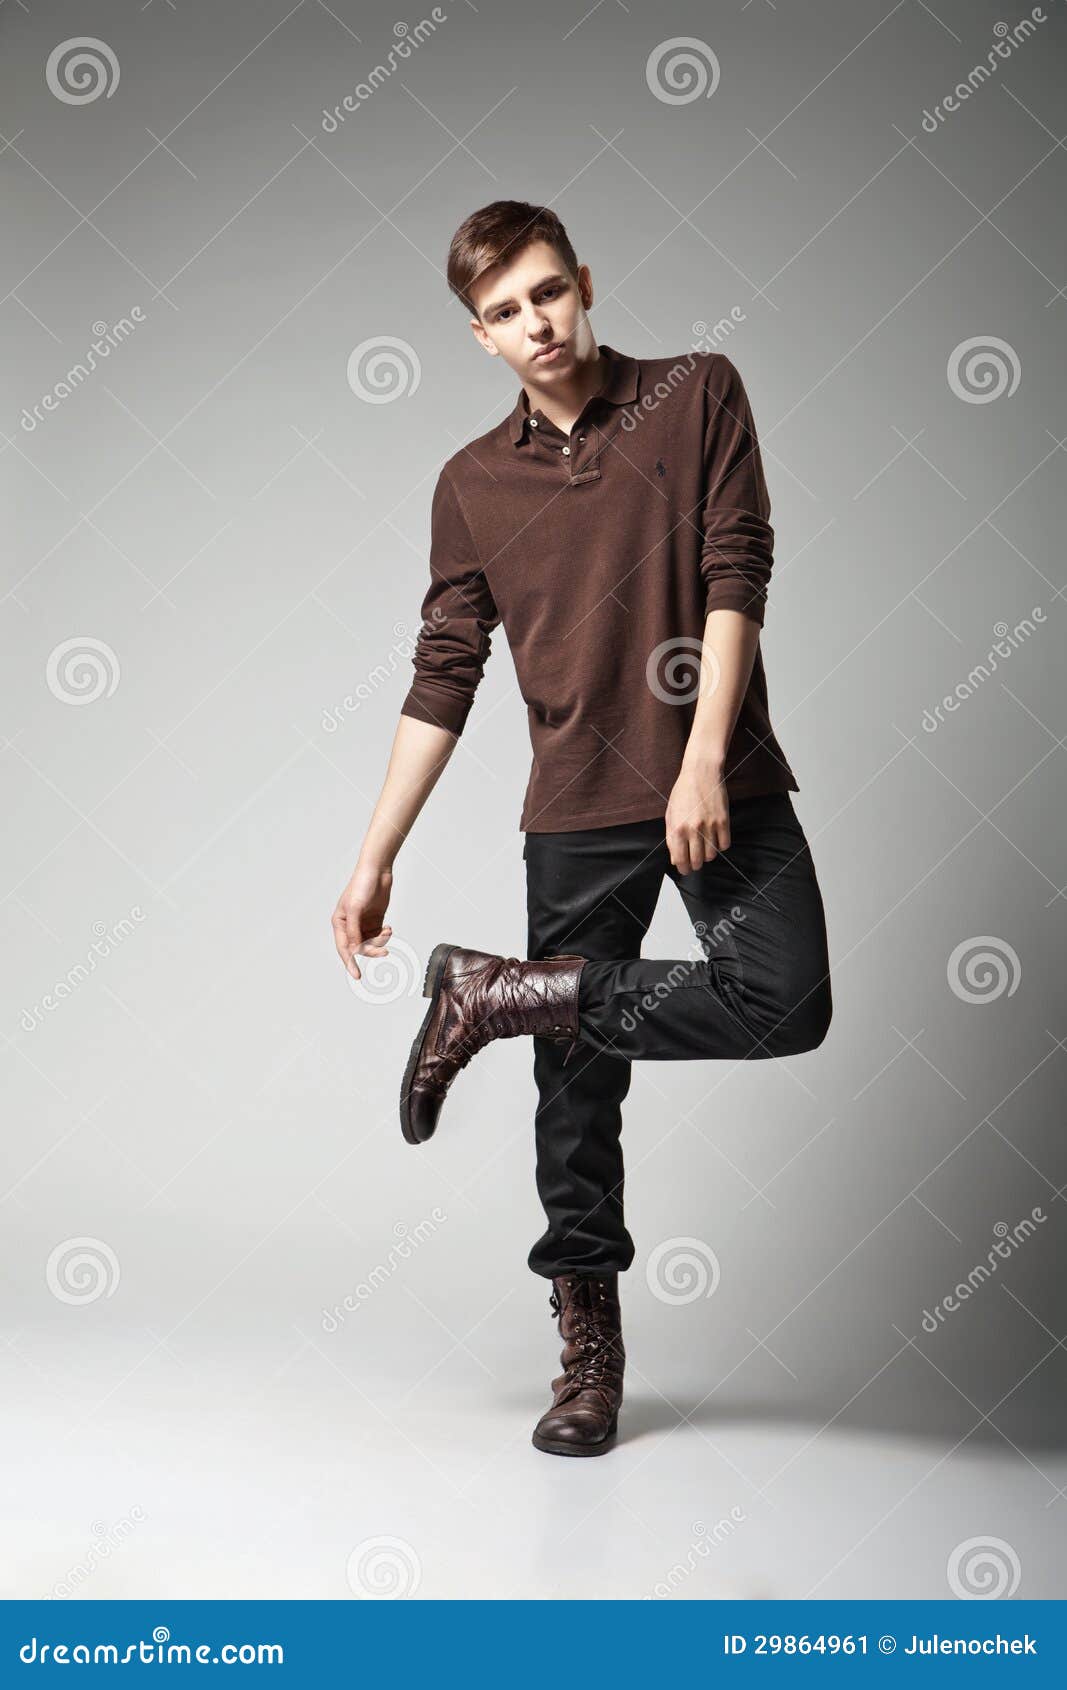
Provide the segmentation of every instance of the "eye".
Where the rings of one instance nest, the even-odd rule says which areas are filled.
[[[564,291],[564,284],[551,284],[538,296],[539,301],[553,297]],[[513,308],[507,307],[496,313],[495,320],[500,323],[506,322],[513,313]]]

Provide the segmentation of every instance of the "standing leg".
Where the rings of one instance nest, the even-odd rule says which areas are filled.
[[[534,1037],[534,1072],[539,1098],[535,1124],[537,1189],[549,1224],[527,1257],[531,1270],[551,1279],[573,1272],[602,1275],[629,1268],[635,1247],[624,1221],[624,1164],[620,1141],[622,1104],[631,1083],[630,1060],[605,1041],[596,1050],[583,1041],[564,1068],[565,1049],[552,1039]],[[556,954],[576,953],[595,960],[636,957],[650,925],[669,858],[660,820],[586,830],[527,834],[524,853],[527,873],[528,959],[542,960]]]

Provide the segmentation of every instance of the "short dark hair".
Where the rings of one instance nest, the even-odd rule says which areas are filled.
[[[551,209],[516,200],[497,200],[470,214],[458,228],[451,242],[446,268],[446,276],[450,290],[473,315],[479,315],[469,291],[482,274],[498,264],[514,261],[527,246],[539,240],[547,241],[555,247],[571,276],[577,281],[578,259],[560,218]]]

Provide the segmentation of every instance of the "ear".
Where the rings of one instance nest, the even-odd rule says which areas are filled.
[[[479,343],[491,356],[498,356],[497,350],[478,318],[471,318],[470,323],[471,329]]]

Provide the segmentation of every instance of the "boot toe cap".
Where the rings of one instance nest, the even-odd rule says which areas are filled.
[[[537,1429],[541,1435],[554,1441],[573,1444],[587,1444],[600,1441],[606,1432],[602,1419],[592,1414],[582,1415],[551,1417],[540,1423]]]
[[[428,1140],[436,1130],[443,1100],[440,1094],[420,1088],[413,1088],[403,1099],[403,1113],[404,1135],[411,1143],[422,1143]]]
[[[614,1426],[608,1416],[592,1408],[570,1408],[547,1411],[534,1429],[533,1440],[536,1447],[563,1452],[581,1453],[609,1446],[613,1441]]]

